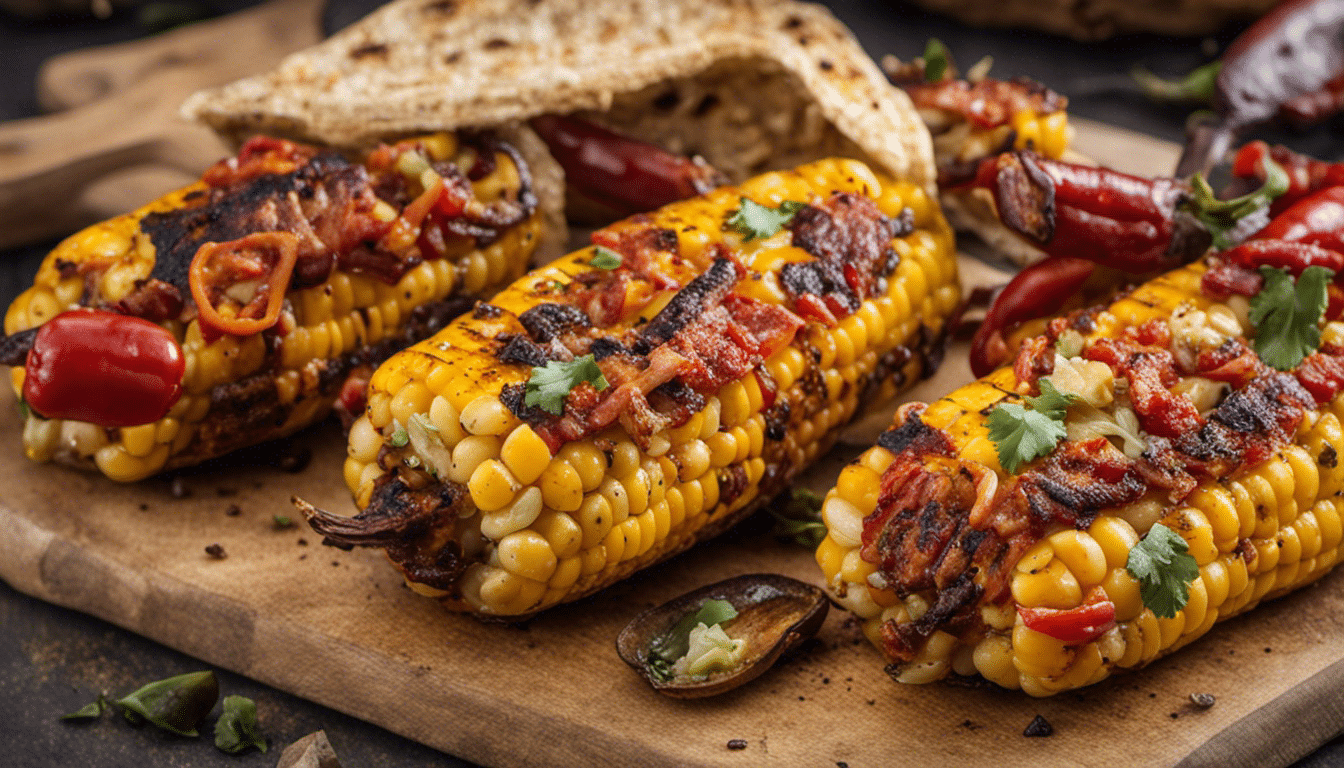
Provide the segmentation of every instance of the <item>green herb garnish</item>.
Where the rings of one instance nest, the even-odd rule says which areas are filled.
[[[215,726],[215,746],[229,754],[238,754],[253,746],[264,753],[268,747],[266,739],[261,736],[258,726],[255,702],[245,697],[233,695],[224,698],[222,703],[223,711]]]
[[[1199,574],[1197,562],[1188,552],[1188,546],[1184,539],[1172,529],[1159,523],[1154,525],[1139,543],[1130,550],[1126,566],[1128,573],[1139,581],[1142,601],[1158,618],[1171,618],[1186,605],[1189,595],[1189,585]]]
[[[930,38],[927,42],[923,53],[924,71],[924,78],[926,82],[933,83],[942,80],[949,67],[949,52],[945,45],[937,38]]]
[[[827,534],[827,529],[821,518],[822,497],[806,488],[794,488],[787,499],[782,502],[771,505],[768,509],[775,522],[771,533],[778,538],[788,540],[814,551]]]
[[[108,706],[105,696],[100,694],[95,701],[73,712],[61,716],[60,720],[73,721],[93,720],[100,718]]]
[[[1275,369],[1286,371],[1296,368],[1304,358],[1317,350],[1320,343],[1319,322],[1328,303],[1327,287],[1333,275],[1332,270],[1319,266],[1307,267],[1295,283],[1286,270],[1263,266],[1259,269],[1264,278],[1264,287],[1250,300],[1250,321],[1257,328],[1253,346],[1261,360]]]
[[[393,433],[389,439],[389,443],[392,447],[399,448],[406,446],[409,441],[409,437],[408,433],[404,428],[398,427]]]
[[[288,516],[276,514],[273,517],[273,523],[275,527],[281,529],[291,527],[293,524],[293,520]]]
[[[1067,434],[1064,421],[1068,405],[1077,398],[1059,392],[1046,377],[1039,380],[1041,394],[1036,397],[1024,397],[1026,406],[1015,403],[1001,403],[991,412],[987,421],[990,439],[995,443],[1001,466],[1010,473],[1016,473],[1021,464],[1050,453]]]
[[[575,386],[585,382],[591,384],[599,391],[606,389],[609,385],[591,353],[567,362],[551,360],[544,366],[533,367],[530,377],[526,385],[524,402],[527,407],[535,406],[555,415],[563,413],[565,399]]]
[[[619,253],[605,247],[599,245],[594,247],[594,254],[589,263],[593,267],[606,270],[612,270],[621,266],[623,262],[622,257]]]
[[[737,616],[737,611],[730,602],[720,599],[711,599],[706,601],[695,611],[688,613],[669,630],[653,640],[648,651],[646,664],[652,676],[664,683],[673,678],[671,668],[674,663],[688,652],[690,633],[698,625],[702,623],[709,627],[721,624]]]
[[[147,721],[155,726],[179,735],[193,737],[198,735],[196,727],[215,705],[219,694],[218,682],[213,670],[180,675],[150,683],[123,698],[116,700],[116,704],[123,708],[123,714],[132,722]]]
[[[789,223],[799,210],[806,207],[806,203],[788,200],[784,201],[776,208],[770,208],[754,202],[745,197],[740,197],[740,207],[726,220],[725,227],[745,235],[745,240],[749,241],[755,238],[767,238],[776,234]]]
[[[1184,206],[1212,235],[1214,248],[1224,250],[1236,244],[1239,235],[1247,228],[1244,222],[1263,219],[1260,225],[1267,223],[1268,216],[1267,212],[1272,202],[1288,190],[1290,182],[1287,172],[1267,155],[1261,160],[1261,170],[1266,180],[1259,189],[1230,200],[1219,200],[1205,178],[1198,174],[1191,177],[1191,198]]]

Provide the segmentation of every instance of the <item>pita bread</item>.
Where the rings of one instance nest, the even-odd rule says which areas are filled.
[[[340,146],[358,146],[388,137],[430,130],[514,125],[540,114],[574,114],[678,153],[699,154],[736,182],[760,172],[834,154],[857,157],[933,191],[935,178],[928,134],[905,94],[893,87],[844,26],[820,6],[774,0],[634,0],[620,4],[587,0],[397,0],[317,46],[288,57],[276,71],[191,96],[182,112],[235,139],[260,131]]]

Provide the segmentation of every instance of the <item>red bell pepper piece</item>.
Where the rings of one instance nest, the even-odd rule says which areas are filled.
[[[1027,608],[1019,607],[1018,612],[1027,628],[1049,636],[1070,645],[1087,643],[1099,637],[1115,625],[1115,606],[1100,587],[1094,587],[1082,605],[1071,609]]]

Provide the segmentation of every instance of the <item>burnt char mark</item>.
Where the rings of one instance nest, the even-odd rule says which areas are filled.
[[[21,366],[25,365],[28,353],[32,346],[39,328],[33,328],[0,337],[0,364],[12,366]]]
[[[629,355],[633,353],[617,339],[605,336],[601,336],[592,340],[589,350],[595,359],[599,361],[615,355]]]
[[[931,427],[924,423],[918,414],[912,414],[900,426],[884,431],[877,439],[877,444],[895,455],[907,450],[916,455],[926,455],[930,454],[948,456],[953,455],[953,446],[949,437],[944,431]]]
[[[676,333],[701,314],[707,306],[718,304],[738,280],[738,267],[727,258],[717,257],[706,271],[693,279],[673,297],[665,307],[640,330],[640,347],[647,347],[641,353],[668,342]]]
[[[747,489],[749,482],[745,467],[739,464],[718,471],[719,494],[719,503],[725,506],[729,506]]]
[[[548,343],[566,331],[576,328],[588,328],[591,324],[591,319],[583,310],[571,305],[556,303],[543,303],[529,309],[518,315],[518,319],[533,341],[543,344]]]
[[[1279,430],[1282,411],[1287,408],[1305,409],[1314,407],[1314,400],[1293,375],[1285,373],[1274,373],[1257,378],[1245,387],[1229,394],[1210,417],[1210,421],[1215,421],[1235,431],[1247,433],[1260,433]]]
[[[889,224],[891,236],[894,238],[904,237],[913,233],[915,229],[915,217],[913,209],[906,207],[898,215],[890,220]]]
[[[884,215],[871,200],[857,195],[838,194],[817,205],[804,206],[786,226],[792,231],[793,243],[815,257],[815,261],[790,263],[781,270],[781,282],[794,297],[806,293],[836,298],[851,311],[857,310],[860,302],[873,293],[876,282],[886,277],[898,262],[890,243],[893,232],[900,226]]]
[[[1000,155],[998,161],[998,172],[994,194],[1002,222],[1011,230],[1039,245],[1049,243],[1054,234],[1056,220],[1055,186],[1052,178],[1035,160],[1031,153],[1019,151]]]
[[[521,383],[507,384],[501,389],[500,400],[511,413],[524,422],[535,427],[539,425],[551,423],[555,417],[547,411],[535,406],[529,406],[525,405],[526,385]]]
[[[187,276],[191,262],[200,246],[206,242],[230,242],[255,232],[291,230],[295,223],[291,217],[301,214],[286,199],[293,192],[302,200],[311,198],[318,186],[325,184],[335,188],[346,186],[360,187],[368,184],[367,172],[362,166],[352,165],[335,153],[323,153],[292,173],[264,175],[231,187],[212,189],[208,200],[201,205],[150,213],[140,221],[140,230],[149,237],[155,248],[156,256],[150,277],[171,284],[184,296],[189,295]]]
[[[1035,531],[1042,532],[1057,524],[1080,528],[1086,528],[1101,510],[1137,501],[1146,491],[1148,484],[1133,463],[1116,449],[1104,438],[1064,443],[1039,466],[1019,476],[1018,488],[1026,503],[1028,518]]]
[[[331,514],[297,498],[293,501],[304,514],[313,530],[324,536],[324,543],[345,548],[356,546],[384,546],[422,536],[437,524],[454,518],[458,510],[469,497],[463,486],[452,483],[437,483],[418,489],[413,488],[397,473],[388,473],[377,479],[368,507],[353,518]]]
[[[498,338],[506,342],[496,355],[499,361],[508,364],[519,364],[534,367],[545,366],[550,359],[543,348],[520,334],[503,334]]]
[[[357,61],[365,59],[376,59],[383,60],[387,58],[389,51],[388,45],[381,43],[368,43],[356,47],[349,52],[349,57]]]

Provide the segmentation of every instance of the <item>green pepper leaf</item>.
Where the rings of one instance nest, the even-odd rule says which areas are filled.
[[[1332,270],[1319,266],[1312,266],[1305,269],[1295,283],[1286,270],[1263,266],[1259,269],[1264,278],[1264,287],[1250,301],[1250,321],[1257,328],[1254,343],[1255,352],[1266,364],[1283,372],[1297,367],[1305,357],[1315,352],[1320,346],[1320,320],[1328,303],[1327,287],[1333,275]]]
[[[794,488],[784,502],[771,505],[768,510],[775,521],[772,532],[775,537],[793,542],[814,551],[827,534],[827,530],[821,518],[822,497],[806,488]]]
[[[104,695],[100,694],[96,700],[78,710],[61,716],[60,720],[71,721],[78,721],[99,719],[107,708],[107,702]]]
[[[710,627],[727,621],[737,616],[737,611],[729,601],[720,599],[710,599],[701,604],[697,610],[688,613],[669,630],[653,640],[648,651],[646,664],[651,673],[656,679],[665,682],[672,678],[671,667],[680,658],[686,654],[689,648],[690,633],[700,622]]]
[[[1040,396],[1023,398],[1026,404],[1001,403],[991,412],[987,421],[990,439],[995,443],[1000,463],[1007,472],[1016,473],[1021,464],[1050,453],[1068,433],[1063,422],[1069,405],[1076,397],[1059,392],[1046,377],[1038,381],[1041,392]]]
[[[1186,605],[1189,597],[1189,584],[1200,575],[1197,562],[1188,552],[1188,545],[1180,535],[1170,528],[1159,523],[1153,525],[1144,538],[1130,549],[1125,569],[1140,582],[1140,591],[1143,604],[1161,618],[1171,618]]]
[[[1216,81],[1221,68],[1221,61],[1214,61],[1195,68],[1182,78],[1170,80],[1162,78],[1142,67],[1136,67],[1131,71],[1131,75],[1145,95],[1152,100],[1163,102],[1211,104],[1216,88]]]
[[[524,403],[528,406],[535,406],[555,415],[563,414],[565,399],[575,386],[584,382],[591,383],[598,391],[605,390],[609,385],[591,353],[567,362],[551,360],[544,366],[533,367],[525,389]]]
[[[621,266],[623,262],[621,254],[600,245],[594,247],[594,254],[589,263],[593,267],[606,270],[612,270]]]
[[[799,210],[806,207],[806,203],[788,200],[783,201],[777,208],[770,208],[752,201],[745,197],[740,197],[740,207],[726,220],[725,227],[745,235],[745,240],[749,241],[755,238],[767,238],[776,234],[789,223]]]
[[[1205,178],[1198,174],[1191,177],[1191,198],[1182,205],[1212,234],[1214,248],[1220,250],[1230,248],[1247,234],[1246,229],[1257,229],[1268,221],[1268,210],[1271,204],[1288,190],[1290,182],[1287,172],[1267,155],[1261,160],[1261,170],[1266,180],[1259,189],[1230,200],[1219,200]]]
[[[219,694],[218,682],[213,670],[180,675],[147,684],[136,691],[116,701],[128,719],[135,723],[142,719],[160,728],[179,735],[194,737],[198,735],[196,727],[215,705]]]
[[[943,79],[948,70],[950,57],[949,52],[945,45],[938,38],[930,38],[926,43],[923,55],[925,81],[931,83],[937,82]]]
[[[258,726],[255,702],[245,697],[233,695],[224,698],[222,703],[223,711],[215,726],[215,743],[216,747],[230,754],[238,754],[253,746],[263,753],[268,749],[267,741],[261,734]]]

